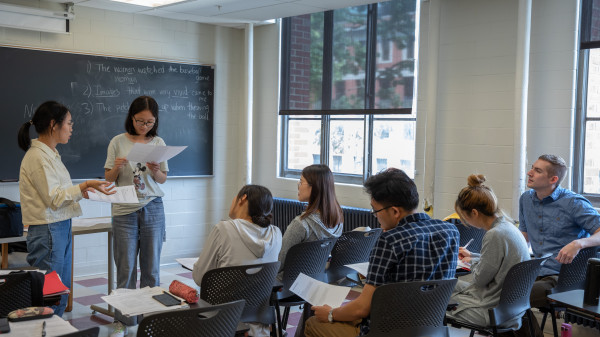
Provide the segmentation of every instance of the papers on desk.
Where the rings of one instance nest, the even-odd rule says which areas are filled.
[[[72,219],[72,226],[75,227],[91,227],[100,224],[108,224],[112,222],[112,218],[110,217],[95,217],[93,218],[76,218]]]
[[[351,288],[350,287],[346,287],[331,285],[314,279],[302,273],[301,272],[290,288],[290,290],[311,304],[319,306],[322,305],[327,304],[334,308],[340,307],[347,296]]]
[[[185,268],[193,271],[193,269],[195,262],[199,259],[197,258],[178,258],[175,260],[179,263]]]
[[[78,331],[75,327],[72,326],[69,322],[64,320],[60,316],[53,315],[52,317],[43,319],[38,319],[16,322],[9,322],[11,330],[8,336],[13,337],[21,337],[42,336],[42,325],[45,320],[46,323],[45,332],[46,330],[46,337],[58,336]]]
[[[357,271],[360,274],[364,276],[366,276],[368,272],[368,267],[369,263],[368,262],[365,262],[361,263],[351,264],[345,265],[345,266]]]
[[[171,146],[153,145],[147,144],[135,143],[130,152],[128,153],[126,158],[130,161],[141,163],[154,162],[158,163],[166,161],[175,156],[185,149],[188,146]]]
[[[104,202],[113,203],[139,203],[134,184],[128,186],[114,187],[114,191],[116,191],[116,193],[109,195],[104,194],[99,192],[88,192],[88,196],[89,200]]]
[[[147,287],[140,289],[118,289],[113,291],[113,294],[101,297],[105,302],[117,309],[126,316],[132,316],[156,312],[185,308],[190,307],[182,300],[183,305],[166,306],[151,297],[155,295],[163,294],[166,290],[160,287]]]

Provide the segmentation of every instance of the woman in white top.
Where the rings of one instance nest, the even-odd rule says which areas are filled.
[[[282,236],[279,228],[272,225],[272,217],[273,201],[271,193],[267,188],[259,185],[245,185],[232,201],[229,213],[230,220],[224,220],[215,225],[207,239],[200,256],[194,265],[193,272],[194,281],[200,286],[203,277],[206,272],[212,269],[224,267],[264,263],[276,261],[281,248]],[[252,322],[249,336],[269,336],[269,330],[267,325]]]
[[[157,102],[150,96],[140,96],[131,103],[125,122],[126,133],[119,134],[112,139],[108,147],[105,165],[105,172],[106,180],[114,182],[116,186],[135,186],[136,191],[139,202],[131,204],[112,204],[112,222],[114,241],[114,256],[117,269],[117,288],[135,289],[137,281],[137,267],[138,253],[141,273],[140,278],[140,288],[148,286],[152,287],[160,285],[159,276],[160,257],[163,243],[165,239],[165,218],[162,197],[164,193],[158,185],[165,183],[167,178],[168,166],[166,161],[159,163],[150,162],[146,163],[132,162],[125,158],[136,143],[155,145],[165,145],[163,139],[158,136],[157,131],[159,124],[159,110]]]
[[[72,256],[71,218],[83,215],[78,201],[87,196],[88,190],[94,189],[106,194],[112,194],[109,181],[88,180],[73,186],[69,173],[64,165],[56,148],[57,144],[67,144],[72,133],[73,125],[71,114],[65,106],[55,101],[47,101],[37,108],[32,119],[21,126],[18,136],[18,146],[26,152],[20,167],[19,186],[23,225],[28,226],[27,247],[29,252],[27,259],[29,264],[47,272],[56,271],[65,285],[70,288]],[[62,295],[60,305],[52,307],[57,315],[62,316],[67,304],[68,295]],[[29,133],[32,124],[40,137],[32,140]]]

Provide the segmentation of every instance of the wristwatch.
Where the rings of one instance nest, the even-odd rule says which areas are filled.
[[[329,311],[328,315],[328,319],[329,323],[333,323],[333,308]]]

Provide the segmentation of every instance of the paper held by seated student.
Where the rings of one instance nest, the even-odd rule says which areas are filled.
[[[345,265],[345,266],[357,271],[359,273],[364,276],[366,276],[368,272],[368,268],[369,264],[368,262],[364,262],[362,263],[358,263]]]
[[[198,259],[197,257],[195,258],[176,258],[176,261],[182,265],[182,267],[193,271],[194,264]]]
[[[184,150],[188,146],[171,146],[153,145],[147,144],[135,143],[130,152],[128,153],[126,158],[130,161],[141,163],[154,162],[159,163],[170,159],[178,154]]]
[[[104,202],[113,203],[137,203],[139,202],[134,184],[129,186],[113,187],[116,193],[109,195],[92,191],[88,192],[88,196],[89,200]]]
[[[465,262],[463,260],[459,259],[458,258],[457,269],[462,269],[469,270],[470,272],[471,268],[471,263]]]
[[[312,278],[302,273],[300,273],[290,288],[290,290],[314,306],[318,306],[327,304],[333,308],[340,307],[347,296],[351,288],[349,287],[336,286],[325,283]]]

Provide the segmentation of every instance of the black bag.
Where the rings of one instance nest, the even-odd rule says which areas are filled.
[[[5,198],[0,198],[0,238],[9,237],[18,237],[23,235],[23,229],[22,216],[20,204]]]

